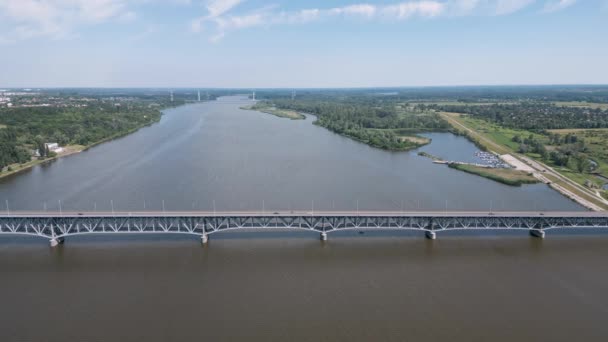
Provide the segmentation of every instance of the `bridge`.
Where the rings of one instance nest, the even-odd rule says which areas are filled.
[[[21,235],[38,237],[48,239],[53,247],[63,243],[66,237],[82,235],[103,234],[181,234],[199,236],[203,244],[207,243],[209,236],[222,231],[289,229],[313,232],[319,234],[322,240],[327,240],[329,233],[350,230],[410,230],[422,232],[430,239],[436,239],[438,233],[450,231],[488,231],[511,230],[527,231],[535,237],[544,238],[546,231],[558,229],[585,229],[608,228],[608,212],[315,212],[297,212],[291,211],[266,213],[244,212],[55,212],[13,212],[0,216],[0,235]]]

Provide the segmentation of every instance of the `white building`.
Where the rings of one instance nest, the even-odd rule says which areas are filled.
[[[50,151],[52,152],[59,153],[63,152],[63,148],[58,145],[58,143],[45,143],[45,147]]]

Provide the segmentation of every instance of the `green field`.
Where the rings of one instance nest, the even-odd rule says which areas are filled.
[[[532,184],[540,182],[531,174],[513,169],[493,168],[488,168],[465,164],[460,164],[450,163],[449,167],[465,172],[477,175],[511,186],[520,186],[524,184]]]
[[[508,149],[500,149],[495,146],[481,140],[481,142],[486,147],[499,153],[512,153],[518,150],[519,144],[512,141],[514,136],[519,135],[523,137],[527,137],[531,135],[536,139],[543,142],[549,151],[558,148],[549,144],[548,136],[528,131],[512,129],[507,128],[479,119],[473,118],[467,115],[448,114],[449,118],[463,124],[477,133],[495,143]],[[590,158],[598,164],[598,168],[596,172],[608,177],[608,150],[605,149],[608,145],[608,129],[564,129],[562,130],[550,130],[549,132],[562,135],[572,134],[573,133],[584,139],[589,149],[588,154]],[[600,188],[606,182],[592,174],[582,173],[562,167],[558,167],[548,160],[542,160],[540,155],[532,153],[525,154],[532,158],[546,163],[565,176],[582,185],[591,182]]]
[[[562,135],[574,134],[583,139],[588,149],[587,153],[590,159],[597,163],[598,167],[594,172],[608,178],[608,129],[565,129],[563,130],[552,130],[549,132]],[[559,170],[565,175],[584,185],[587,180],[588,180],[600,187],[608,181],[600,179],[596,176],[588,174],[580,174],[567,169],[565,170]]]
[[[516,154],[518,145],[510,140],[517,134],[524,136],[532,134],[535,138],[544,142],[548,151],[556,150],[557,146],[548,145],[549,140],[548,136],[521,130],[515,130],[501,127],[480,119],[474,119],[466,115],[455,113],[445,113],[441,115],[452,124],[456,131],[465,131],[471,140],[485,148],[500,154]],[[575,133],[585,140],[588,150],[585,154],[599,165],[595,172],[604,176],[608,175],[608,154],[605,147],[608,146],[608,129],[567,129],[563,130],[553,130],[549,133],[566,135],[570,133]],[[556,165],[549,160],[543,160],[538,154],[528,153],[527,156],[545,163],[567,178],[583,186],[587,186],[591,183],[595,188],[600,188],[608,182],[595,174],[581,173],[576,170]],[[569,190],[581,195],[579,191],[568,184],[548,176],[549,180]],[[602,195],[606,196],[606,191],[599,191]],[[589,199],[587,195],[583,196]]]
[[[544,136],[539,134],[524,130],[510,129],[480,119],[476,119],[466,115],[461,115],[460,119],[462,123],[480,133],[484,134],[493,141],[501,145],[506,146],[511,149],[516,151],[520,144],[511,140],[516,136],[527,137],[531,135],[536,139],[542,140],[546,140]]]
[[[519,148],[519,143],[512,141],[513,137],[517,136],[524,137],[528,137],[531,135],[536,139],[543,141],[547,139],[542,135],[524,130],[510,129],[494,124],[484,120],[473,118],[466,114],[450,113],[442,113],[442,116],[449,122],[450,122],[456,131],[467,136],[483,149],[493,151],[500,154],[504,154],[511,153]],[[465,131],[459,125],[463,125],[474,132]],[[534,155],[529,156],[534,157]]]

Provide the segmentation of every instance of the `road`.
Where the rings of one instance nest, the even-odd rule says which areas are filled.
[[[153,212],[149,211],[143,212],[49,212],[27,211],[17,211],[0,215],[0,219],[8,217],[13,218],[41,218],[50,217],[54,218],[69,217],[88,217],[97,218],[102,217],[106,218],[135,217],[141,217],[145,218],[160,217],[241,217],[261,216],[270,217],[299,217],[303,216],[330,217],[354,217],[358,216],[363,217],[484,217],[488,216],[495,217],[568,217],[588,218],[599,217],[608,217],[608,212],[554,212],[520,211],[515,212],[507,211],[485,212],[467,211],[386,211],[287,211],[282,212],[238,211],[179,211]]]

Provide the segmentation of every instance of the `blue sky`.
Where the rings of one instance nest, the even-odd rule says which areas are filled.
[[[0,87],[351,87],[522,84],[608,84],[608,0],[429,0],[337,1],[181,0],[0,0]]]

